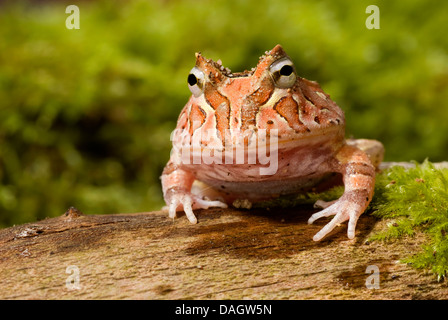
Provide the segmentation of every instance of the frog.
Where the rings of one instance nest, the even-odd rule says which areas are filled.
[[[196,62],[188,75],[187,82],[191,95],[178,117],[176,127],[171,136],[172,146],[170,158],[163,170],[161,177],[162,191],[169,217],[174,219],[178,212],[183,212],[192,224],[199,222],[193,210],[210,208],[245,207],[249,209],[253,204],[285,196],[307,192],[326,182],[331,176],[338,175],[345,189],[339,199],[331,201],[316,200],[315,207],[322,210],[313,213],[308,220],[309,224],[324,217],[333,217],[312,237],[315,242],[327,237],[337,226],[347,222],[347,238],[354,239],[358,219],[366,210],[373,197],[376,173],[384,155],[384,147],[381,142],[371,139],[345,139],[345,113],[316,82],[298,75],[296,67],[281,45],[276,45],[273,49],[264,53],[255,68],[235,73],[223,66],[221,60],[215,61],[206,58],[199,52],[195,54]]]

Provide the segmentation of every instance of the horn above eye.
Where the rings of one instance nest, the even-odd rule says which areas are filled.
[[[199,97],[203,92],[204,86],[204,81],[205,77],[203,72],[198,68],[194,67],[190,72],[187,79],[188,85],[189,88],[191,92],[195,97]]]
[[[290,88],[295,84],[297,77],[294,66],[292,62],[289,58],[285,57],[272,63],[269,69],[272,78],[276,86],[280,88]]]

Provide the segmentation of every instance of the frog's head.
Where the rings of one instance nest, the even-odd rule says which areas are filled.
[[[222,139],[227,129],[240,131],[256,129],[278,129],[280,134],[291,139],[297,139],[297,135],[309,135],[312,131],[316,132],[323,127],[343,124],[343,115],[339,108],[322,90],[317,83],[305,79],[298,76],[294,64],[279,44],[260,58],[256,67],[249,71],[233,73],[227,68],[223,67],[220,61],[216,62],[205,58],[200,53],[196,53],[196,63],[188,76],[187,82],[192,95],[187,105],[190,133],[200,127],[207,130],[217,130],[217,135]]]
[[[207,59],[199,53],[196,53],[196,64],[188,76],[188,85],[194,97],[198,97],[204,94],[206,99],[214,94],[213,91],[228,92],[230,101],[236,103],[242,100],[252,93],[262,90],[271,94],[276,88],[283,89],[292,88],[297,80],[297,76],[293,62],[291,60],[280,45],[276,45],[271,51],[267,52],[261,57],[256,67],[249,71],[233,73],[229,69],[222,66],[221,61],[216,62],[210,59]]]

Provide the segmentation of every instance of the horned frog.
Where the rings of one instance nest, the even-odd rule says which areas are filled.
[[[383,159],[384,148],[380,142],[373,140],[345,140],[345,114],[321,88],[318,83],[298,76],[294,65],[281,46],[277,45],[259,59],[258,65],[250,71],[233,73],[219,62],[204,58],[200,53],[196,53],[196,64],[188,76],[188,86],[192,95],[180,114],[176,128],[172,135],[173,147],[170,158],[161,176],[163,195],[171,218],[176,217],[176,211],[183,210],[191,223],[198,223],[192,209],[206,209],[210,207],[224,207],[238,203],[254,203],[281,196],[303,192],[322,182],[329,173],[338,173],[343,176],[344,192],[340,198],[331,202],[317,201],[315,206],[324,209],[315,213],[307,220],[310,224],[322,217],[335,216],[313,238],[316,242],[329,234],[338,224],[348,221],[347,237],[353,240],[358,219],[373,198],[376,168]],[[266,163],[266,155],[270,156],[270,163]],[[241,157],[234,157],[237,152]]]

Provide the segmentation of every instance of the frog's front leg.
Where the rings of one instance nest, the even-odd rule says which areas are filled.
[[[329,233],[339,224],[348,220],[348,230],[347,232],[348,238],[353,239],[355,235],[355,230],[358,218],[367,208],[373,196],[375,181],[375,169],[366,153],[354,146],[348,145],[344,145],[336,155],[333,162],[329,164],[330,170],[342,173],[345,189],[343,195],[336,201],[328,203],[324,210],[318,212],[312,215],[308,221],[310,224],[320,218],[335,215],[333,219],[313,237],[313,240],[319,241]]]
[[[163,194],[164,199],[168,207],[170,218],[176,218],[176,211],[180,211],[183,210],[190,222],[194,224],[197,223],[197,219],[193,212],[193,209],[206,209],[210,207],[227,207],[227,205],[220,201],[213,201],[205,199],[198,195],[192,193],[191,191],[193,183],[195,180],[195,176],[191,172],[181,169],[170,160],[165,167],[161,177]]]

